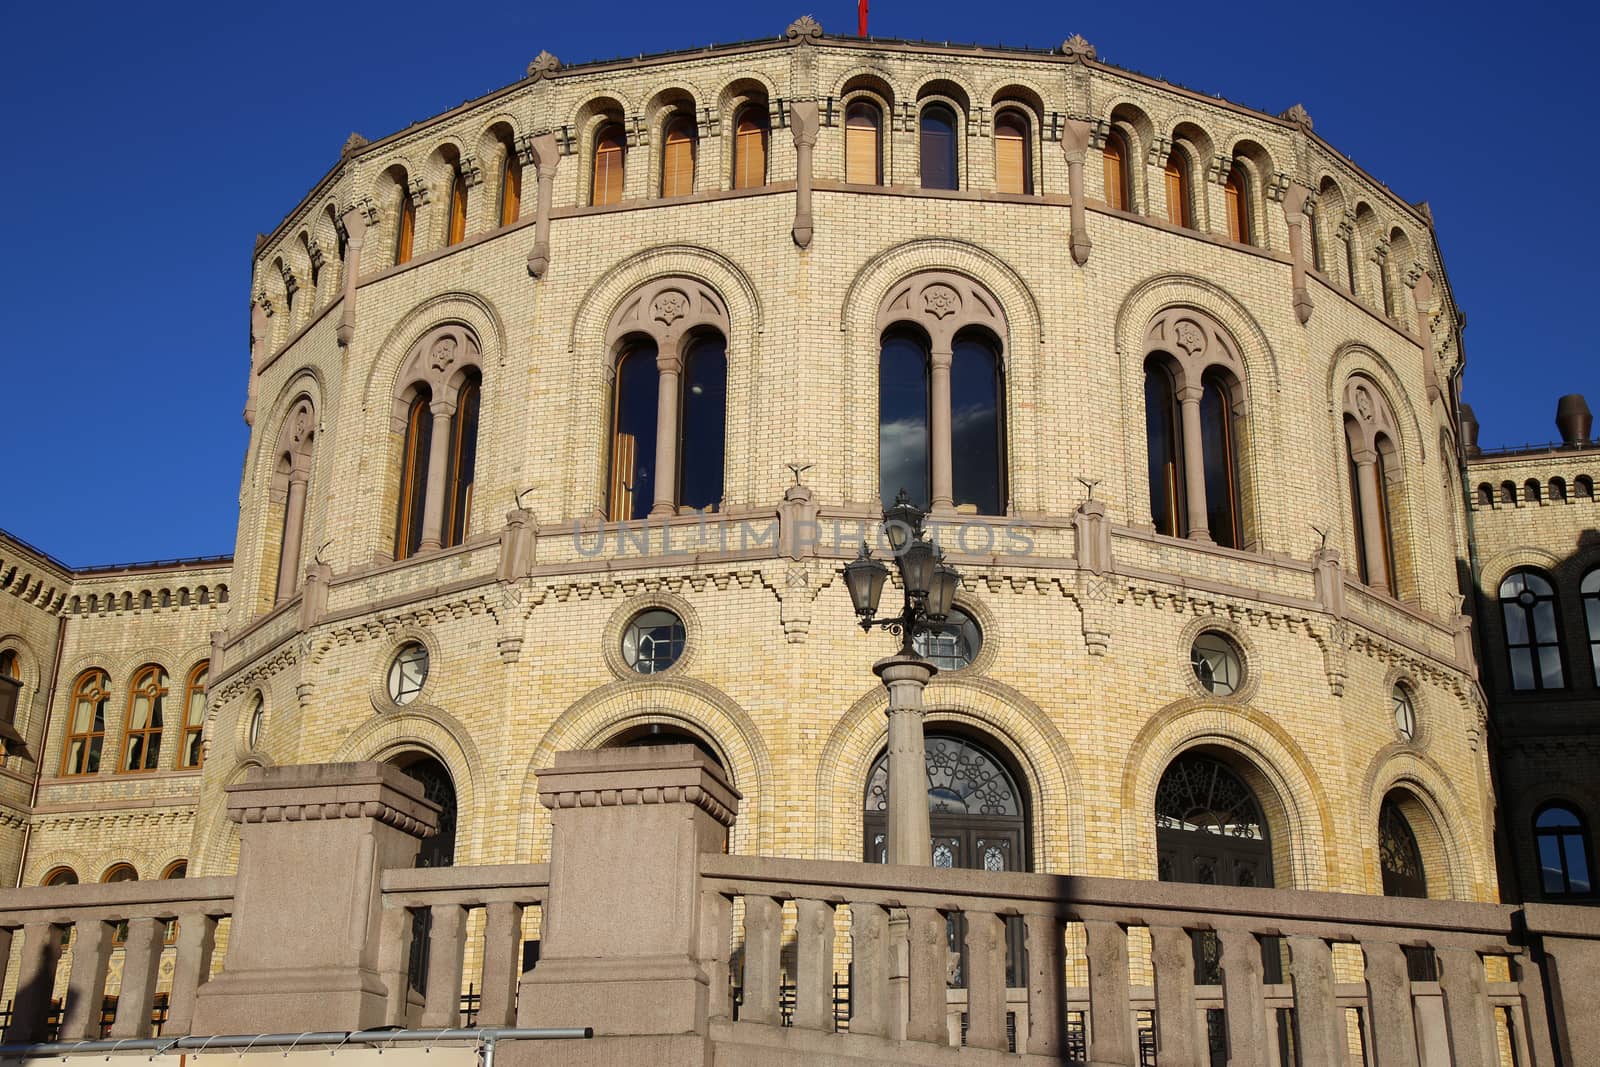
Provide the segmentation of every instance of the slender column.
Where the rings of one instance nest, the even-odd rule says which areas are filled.
[[[189,913],[180,917],[172,983],[167,1019],[164,1025],[165,1032],[175,1034],[190,1034],[198,989],[210,978],[215,942],[217,919],[203,913]]]
[[[1358,492],[1360,496],[1362,515],[1360,535],[1367,564],[1367,581],[1372,588],[1387,589],[1386,562],[1380,525],[1380,491],[1376,471],[1376,456],[1368,450],[1356,455]]]
[[[112,945],[112,925],[98,920],[84,920],[75,925],[73,955],[59,1037],[63,1041],[99,1040],[100,1036],[100,1018]]]
[[[850,1034],[884,1037],[888,1036],[889,992],[889,936],[887,911],[879,904],[854,902],[850,905],[851,913],[852,971],[851,1010],[849,1029]]]
[[[1027,1053],[1038,1056],[1055,1057],[1061,1055],[1061,1033],[1064,1029],[1063,976],[1063,930],[1060,920],[1050,915],[1030,914],[1025,917],[1028,976],[1028,1030]]]
[[[44,1039],[46,1018],[50,1006],[62,945],[62,928],[48,921],[24,925],[22,953],[11,1017],[4,1034],[4,1042],[8,1044],[39,1042]]]
[[[298,587],[306,500],[309,473],[301,467],[297,461],[289,476],[283,542],[281,547],[276,600],[280,602],[293,596]]]
[[[1292,284],[1293,304],[1298,321],[1304,324],[1309,321],[1313,307],[1306,280],[1306,259],[1303,248],[1303,220],[1310,193],[1308,189],[1297,183],[1291,183],[1281,203],[1288,226],[1289,244],[1292,269]]]
[[[1218,934],[1222,950],[1223,988],[1230,1063],[1242,1067],[1263,1067],[1267,1062],[1266,1053],[1267,1033],[1260,946],[1254,935],[1247,930],[1223,929]]]
[[[1086,221],[1083,170],[1087,149],[1090,143],[1092,128],[1089,122],[1079,119],[1067,119],[1063,125],[1061,143],[1068,168],[1071,230],[1070,249],[1074,262],[1081,266],[1088,261],[1092,244],[1086,229]]]
[[[1006,1004],[1006,987],[1005,982],[1006,954],[1005,921],[993,912],[965,912],[967,928],[965,940],[967,951],[968,1018],[967,1045],[1006,1052],[1008,1043],[1005,1024]]]
[[[1204,459],[1200,403],[1204,388],[1197,384],[1183,386],[1179,391],[1181,404],[1181,428],[1182,432],[1189,532],[1187,538],[1198,541],[1212,542],[1209,532],[1204,471]]]
[[[550,218],[553,199],[553,187],[560,156],[554,133],[547,132],[531,138],[531,152],[536,170],[537,185],[534,246],[528,257],[527,266],[530,276],[536,279],[542,278],[548,270],[550,259]]]
[[[165,922],[157,918],[140,917],[129,919],[122,982],[115,1019],[109,1035],[114,1039],[126,1038],[139,1039],[153,1036],[152,1010],[164,940]]]
[[[1370,1030],[1376,1061],[1385,1067],[1417,1067],[1419,1060],[1411,987],[1405,955],[1399,944],[1363,940],[1364,970],[1368,991]]]
[[[949,512],[954,510],[953,491],[953,454],[951,411],[951,368],[954,356],[947,340],[937,342],[930,360],[930,429],[932,498],[930,510],[934,512]]]
[[[813,182],[813,156],[819,125],[818,104],[814,101],[793,103],[790,107],[790,125],[797,157],[796,192],[796,211],[792,234],[796,246],[807,248],[813,236],[812,194]]]
[[[437,550],[441,547],[445,505],[445,486],[450,458],[451,426],[455,405],[447,400],[436,400],[429,406],[433,419],[427,480],[425,490],[422,536],[419,551]]]
[[[1431,307],[1434,296],[1434,284],[1427,271],[1419,271],[1413,287],[1413,296],[1417,320],[1416,329],[1423,351],[1423,363],[1425,387],[1430,402],[1440,398],[1441,392],[1438,382],[1432,326]]]
[[[1292,936],[1288,938],[1295,1005],[1304,1061],[1309,1064],[1340,1063],[1346,1055],[1346,1028],[1343,1010],[1336,1001],[1331,952],[1327,942],[1316,937]]]
[[[924,718],[923,691],[938,669],[918,657],[895,656],[879,661],[873,669],[888,690],[888,773],[889,777],[888,852],[891,863],[927,867],[931,862],[929,821],[923,723]]]
[[[458,904],[435,904],[431,909],[429,949],[424,1011],[420,1022],[421,1028],[453,1028],[460,1023],[460,995],[464,957],[467,908]]]
[[[343,286],[341,316],[336,331],[337,343],[342,347],[348,347],[353,340],[356,320],[356,303],[363,245],[368,225],[366,213],[361,206],[355,206],[345,213],[342,218],[347,236],[342,280]]]
[[[907,909],[909,924],[908,1010],[906,1040],[937,1045],[948,1045],[947,994],[949,951],[946,915],[935,908],[913,907]]]
[[[675,350],[671,352],[660,351],[657,358],[658,378],[658,406],[655,463],[655,499],[650,514],[651,518],[676,515],[676,492],[680,382],[683,358]]]
[[[379,925],[379,949],[376,967],[377,976],[387,990],[383,1014],[383,1026],[405,1026],[414,998],[420,1003],[420,999],[410,986],[408,975],[411,946],[414,931],[411,911],[402,907],[385,905],[381,910]]]
[[[796,902],[797,916],[797,955],[796,1000],[794,1024],[797,1028],[830,1032],[834,1029],[833,998],[833,955],[835,907],[829,902],[817,900],[800,900]]]
[[[507,901],[498,901],[487,904],[484,937],[483,985],[477,1023],[481,1027],[508,1027],[514,1025],[516,988],[520,973],[520,957],[523,905]]]
[[[1155,981],[1157,1041],[1164,1067],[1198,1067],[1201,1061],[1197,1034],[1194,992],[1194,942],[1188,931],[1180,927],[1157,926],[1150,928]]]
[[[1119,923],[1103,920],[1085,920],[1085,925],[1090,1001],[1090,1061],[1101,1064],[1132,1065],[1136,1062],[1130,1014],[1128,961],[1126,932]]]
[[[740,1021],[776,1027],[779,1023],[780,991],[779,986],[781,939],[783,925],[781,903],[770,896],[748,895],[745,899],[745,949],[743,983],[743,1002],[740,1013]]]
[[[1440,966],[1440,984],[1444,999],[1453,1062],[1458,1064],[1477,1063],[1491,1064],[1497,1062],[1492,1011],[1488,1000],[1486,975],[1482,958],[1472,949],[1437,949]],[[1592,1013],[1592,1007],[1585,1006],[1577,1010]]]

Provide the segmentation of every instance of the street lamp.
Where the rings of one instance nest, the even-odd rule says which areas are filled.
[[[863,542],[860,555],[844,567],[844,580],[862,629],[868,632],[879,626],[901,637],[897,653],[875,663],[873,669],[888,690],[888,856],[892,863],[925,866],[931,862],[923,726],[923,691],[938,669],[914,650],[915,633],[933,628],[948,618],[960,579],[959,572],[944,561],[942,550],[927,537],[924,525],[925,513],[914,506],[903,489],[884,515],[883,529],[900,575],[903,601],[899,614],[878,618],[877,614],[889,570]]]

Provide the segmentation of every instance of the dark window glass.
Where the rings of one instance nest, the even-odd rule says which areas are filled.
[[[1208,530],[1214,542],[1225,547],[1241,548],[1236,457],[1236,429],[1227,382],[1216,374],[1205,376],[1201,400],[1202,451],[1208,515]]]
[[[1003,408],[1003,372],[997,348],[988,339],[968,337],[954,341],[951,374],[952,471],[954,504],[959,508],[969,505],[981,515],[1000,515],[1005,511],[1005,468]]]
[[[726,342],[720,335],[710,334],[694,341],[684,367],[681,423],[682,427],[678,503],[681,508],[718,511],[723,496],[726,402]]]
[[[1588,895],[1592,889],[1589,867],[1587,835],[1581,819],[1573,810],[1557,805],[1545,808],[1535,817],[1535,834],[1543,889],[1546,895]]]
[[[913,334],[891,333],[884,337],[880,357],[879,397],[880,405],[879,428],[880,492],[885,505],[893,500],[903,488],[916,506],[925,510],[929,507],[931,492],[928,363],[929,356],[926,345]]]
[[[1384,895],[1422,898],[1427,896],[1426,877],[1420,850],[1410,823],[1394,799],[1386,798],[1380,810],[1379,833],[1381,875]]]
[[[619,364],[616,376],[608,515],[615,520],[644,518],[653,506],[655,491],[655,455],[657,428],[658,390],[657,350],[655,344],[647,341],[638,344],[626,352]]]
[[[403,450],[395,548],[396,559],[408,558],[419,550],[422,537],[432,433],[431,392],[425,387],[419,387],[408,411]]]
[[[446,491],[448,524],[444,534],[443,546],[447,547],[458,544],[464,539],[467,529],[475,478],[476,455],[482,383],[474,376],[463,383],[458,395],[457,409],[452,421],[451,457],[448,468],[450,476]]]
[[[1534,571],[1515,571],[1502,581],[1499,590],[1512,686],[1516,690],[1561,689],[1565,684],[1554,590],[1544,577]]]
[[[1391,493],[1396,492],[1399,486],[1391,481],[1389,461],[1385,458],[1385,448],[1380,446],[1375,463],[1375,479],[1377,484],[1378,522],[1380,537],[1385,560],[1387,589],[1391,596],[1398,596],[1398,582],[1394,544]]]
[[[1187,525],[1184,514],[1185,489],[1174,381],[1169,371],[1157,361],[1150,361],[1145,370],[1145,399],[1147,423],[1148,470],[1152,520],[1157,532],[1171,536],[1185,536]]]
[[[1583,578],[1580,587],[1595,683],[1600,688],[1600,568],[1591,571]]]
[[[931,189],[956,189],[958,170],[956,132],[956,116],[950,108],[941,104],[931,104],[921,112],[920,133],[922,188]]]
[[[1360,489],[1358,465],[1349,449],[1350,439],[1347,435],[1347,464],[1348,490],[1351,502],[1353,527],[1355,535],[1355,541],[1358,576],[1362,584],[1369,583],[1369,567],[1364,536],[1365,516]]]

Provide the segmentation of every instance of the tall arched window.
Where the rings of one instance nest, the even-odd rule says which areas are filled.
[[[1272,887],[1274,878],[1267,828],[1260,804],[1253,791],[1234,770],[1217,758],[1196,751],[1178,756],[1163,773],[1155,797],[1159,880],[1165,881],[1240,886]]]
[[[1164,175],[1168,220],[1172,224],[1188,228],[1193,226],[1188,161],[1179,150],[1175,149],[1168,156],[1164,168]]]
[[[1585,575],[1580,584],[1580,589],[1590,651],[1593,675],[1596,686],[1600,688],[1600,566]]]
[[[1380,809],[1379,826],[1379,852],[1383,895],[1390,896],[1424,898],[1428,896],[1425,872],[1420,848],[1410,823],[1394,796],[1385,797]]]
[[[1588,837],[1584,821],[1576,811],[1561,804],[1551,804],[1541,809],[1534,818],[1534,833],[1543,893],[1547,896],[1586,896],[1593,892]]]
[[[467,533],[474,485],[481,399],[481,377],[475,372],[468,372],[458,391],[456,409],[451,421],[451,439],[446,481],[444,489],[445,513],[442,547],[450,547],[461,543]]]
[[[74,683],[71,700],[72,710],[63,751],[62,775],[94,774],[98,772],[104,740],[107,708],[110,696],[109,677],[104,670],[92,669],[82,673]]]
[[[680,509],[718,511],[723,498],[726,425],[726,342],[719,334],[707,333],[696,338],[690,345],[683,370],[677,503]]]
[[[451,169],[448,205],[449,209],[445,242],[448,247],[464,240],[466,229],[468,194],[467,184],[458,163],[453,163]]]
[[[1004,392],[1003,369],[997,344],[989,337],[974,331],[958,336],[954,342],[951,369],[951,441],[953,502],[957,510],[985,515],[1003,515],[1006,507],[1005,474]]]
[[[1304,215],[1306,227],[1306,232],[1311,252],[1312,268],[1321,273],[1325,270],[1321,236],[1319,232],[1319,213],[1314,205]]]
[[[1221,370],[1210,370],[1203,377],[1200,410],[1203,464],[1206,493],[1208,530],[1214,542],[1224,547],[1241,548],[1243,543],[1240,514],[1237,455],[1237,424],[1234,399],[1235,386]]]
[[[1033,192],[1030,127],[1027,117],[1020,110],[1008,109],[1000,112],[995,118],[993,129],[997,192],[1028,195]]]
[[[1228,231],[1230,238],[1235,242],[1247,244],[1252,243],[1251,220],[1251,207],[1246,179],[1241,167],[1236,162],[1228,174],[1224,186]]]
[[[1188,523],[1186,509],[1185,465],[1182,458],[1182,441],[1175,381],[1172,369],[1164,359],[1153,357],[1145,363],[1145,400],[1147,431],[1148,473],[1152,521],[1158,533],[1174,537],[1187,536]]]
[[[608,502],[607,514],[613,521],[645,518],[652,508],[655,496],[658,389],[657,346],[653,341],[643,340],[630,345],[619,360],[615,374]]]
[[[15,650],[11,649],[0,650],[0,676],[20,682],[20,672],[18,664],[18,656]]]
[[[399,201],[394,249],[394,263],[398,265],[406,263],[412,258],[415,234],[416,210],[408,189],[402,184],[398,192]]]
[[[882,183],[882,166],[880,146],[880,134],[882,123],[882,113],[875,103],[865,100],[857,100],[847,105],[845,120],[845,182],[854,184],[877,185]]]
[[[929,359],[927,342],[913,331],[897,330],[884,335],[880,352],[879,397],[879,451],[881,496],[886,505],[903,489],[918,508],[928,509],[931,501],[931,451],[929,397]]]
[[[203,759],[203,734],[207,704],[206,697],[209,669],[209,661],[203,661],[190,671],[185,688],[183,735],[177,762],[179,769],[189,769],[201,767]]]
[[[595,136],[593,155],[593,165],[591,203],[597,206],[616,204],[623,199],[626,141],[622,126],[618,123],[609,123],[600,127]]]
[[[519,154],[512,144],[506,143],[503,149],[503,159],[499,192],[499,225],[505,227],[519,220],[520,216],[520,209],[522,186],[522,166]]]
[[[767,180],[767,159],[770,122],[764,105],[751,104],[741,109],[737,116],[734,158],[733,189],[754,188],[764,186]]]
[[[1404,500],[1404,483],[1396,441],[1397,423],[1390,404],[1369,378],[1352,375],[1344,390],[1343,412],[1347,454],[1347,482],[1354,532],[1358,575],[1363,583],[1386,591],[1392,596],[1400,596],[1402,574],[1396,552],[1395,508]]]
[[[959,187],[957,132],[957,116],[947,104],[933,103],[923,108],[920,118],[920,154],[922,187],[926,189],[954,190]]]
[[[666,197],[687,196],[694,192],[697,141],[693,119],[685,114],[673,117],[668,123],[664,140],[661,196]]]
[[[431,451],[433,422],[431,411],[432,394],[427,386],[418,386],[407,410],[403,441],[395,539],[395,559],[405,559],[415,554],[421,546],[425,515],[426,492]]]
[[[1102,151],[1103,158],[1104,198],[1108,206],[1124,211],[1131,210],[1132,198],[1130,184],[1129,154],[1125,135],[1119,129],[1112,129],[1107,134]]]
[[[1555,591],[1546,577],[1534,570],[1520,569],[1509,574],[1500,584],[1499,592],[1512,687],[1521,691],[1561,689],[1565,684]]]
[[[151,664],[140,668],[135,674],[130,685],[121,763],[123,771],[145,771],[158,769],[164,722],[165,701],[169,692],[169,676],[160,666]]]

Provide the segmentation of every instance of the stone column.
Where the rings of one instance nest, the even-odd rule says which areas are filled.
[[[1314,306],[1307,287],[1305,256],[1303,245],[1303,218],[1310,194],[1308,188],[1292,182],[1285,193],[1282,205],[1288,227],[1289,246],[1292,269],[1292,284],[1293,304],[1298,321],[1303,324],[1309,321]]]
[[[948,513],[954,511],[953,490],[953,452],[951,410],[951,369],[953,358],[950,339],[935,341],[930,362],[930,427],[931,495],[930,510],[937,513]]]
[[[591,1062],[701,1062],[709,1012],[708,975],[700,961],[699,855],[721,852],[740,799],[720,768],[689,745],[556,753],[553,765],[537,772],[540,801],[552,813],[550,888],[545,904],[540,963],[522,978],[517,1008],[517,1026],[593,1026],[596,1036]]]
[[[548,270],[550,259],[550,218],[553,199],[553,187],[560,156],[555,136],[552,132],[545,132],[531,138],[531,151],[536,170],[537,184],[534,246],[528,257],[527,266],[530,276],[536,279],[542,278]]]
[[[658,406],[655,463],[655,499],[649,515],[653,517],[676,516],[676,492],[680,382],[683,360],[674,342],[672,351],[658,351]]]
[[[1204,388],[1197,384],[1184,385],[1179,391],[1181,406],[1181,424],[1189,531],[1187,537],[1195,541],[1212,542],[1209,531],[1204,472],[1204,459],[1200,403]]]
[[[309,474],[300,464],[299,457],[289,475],[284,528],[280,556],[276,600],[280,602],[293,596],[298,586],[306,500]]]
[[[445,507],[445,488],[450,460],[451,426],[455,405],[447,400],[436,400],[429,406],[433,419],[424,502],[424,510],[420,551],[436,550],[441,547]]]
[[[807,248],[813,235],[812,195],[813,177],[813,155],[819,127],[818,104],[814,101],[792,103],[789,110],[791,131],[796,151],[796,211],[792,234],[796,246]]]
[[[1070,249],[1074,262],[1081,266],[1087,263],[1092,245],[1086,230],[1085,200],[1083,174],[1086,153],[1091,140],[1092,126],[1085,120],[1068,118],[1063,125],[1061,143],[1068,168],[1071,230]]]
[[[930,831],[925,760],[923,691],[938,669],[932,664],[916,656],[897,655],[876,662],[873,668],[888,691],[888,766],[889,788],[888,811],[888,854],[891,863],[926,867],[930,865]]]
[[[342,347],[348,347],[353,340],[356,320],[356,303],[362,252],[368,221],[363,207],[358,205],[346,211],[342,218],[347,236],[344,261],[341,317],[336,330],[337,343]]]
[[[1357,485],[1361,506],[1361,528],[1358,532],[1367,564],[1367,584],[1373,588],[1387,589],[1386,561],[1380,525],[1380,491],[1376,471],[1376,455],[1369,450],[1354,454],[1357,470]]]
[[[1431,313],[1430,309],[1434,299],[1434,284],[1427,271],[1419,271],[1412,290],[1416,314],[1416,329],[1422,349],[1424,377],[1426,392],[1430,402],[1441,398],[1441,392],[1437,375]]]
[[[46,1016],[50,1008],[62,946],[63,928],[49,922],[31,922],[22,927],[22,944],[17,983],[10,1020],[4,1032],[4,1042],[10,1044],[38,1042],[44,1040],[46,1031]]]
[[[198,989],[192,1033],[219,1034],[352,1030],[384,1024],[388,991],[378,972],[382,871],[413,866],[422,839],[436,831],[439,807],[424,799],[422,785],[386,763],[349,763],[253,768],[243,781],[227,787],[229,817],[240,826],[241,845],[229,946],[223,971]]]

